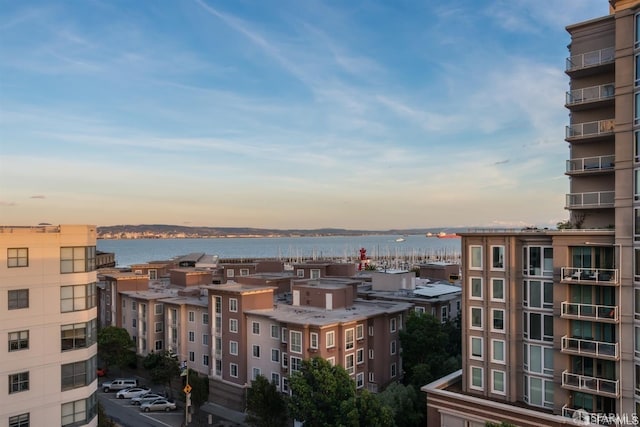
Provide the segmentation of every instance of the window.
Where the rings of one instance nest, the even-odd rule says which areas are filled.
[[[553,282],[545,282],[538,280],[525,280],[523,283],[524,287],[523,292],[524,298],[523,305],[534,308],[542,308],[553,309]]]
[[[236,378],[238,377],[238,365],[234,363],[230,363],[230,376]]]
[[[238,302],[236,298],[230,298],[229,301],[229,311],[232,312],[237,312],[238,310]]]
[[[255,335],[259,335],[260,333],[260,324],[261,323],[253,321],[255,322],[252,322],[252,333]]]
[[[369,359],[374,359],[374,349],[369,349],[368,354],[369,352]]]
[[[345,350],[349,350],[353,349],[355,344],[354,337],[354,330],[355,329],[351,328],[345,330]]]
[[[361,372],[356,375],[356,388],[359,389],[364,387],[364,373]]]
[[[281,342],[283,343],[287,343],[288,337],[287,328],[282,327],[281,330]]]
[[[523,315],[524,324],[523,333],[524,337],[533,340],[553,341],[553,316],[544,314],[524,312]],[[579,321],[572,321],[573,326],[579,325]]]
[[[526,371],[550,376],[553,375],[553,348],[524,343],[523,366]]]
[[[195,362],[195,353],[193,351],[189,351],[188,356],[189,361],[191,362]]]
[[[396,353],[397,347],[396,349],[397,343],[396,345],[396,340],[392,340],[391,342],[390,340],[390,353],[391,355],[395,355]]]
[[[482,269],[482,247],[480,246],[471,246],[469,247],[470,255],[470,269],[478,270]]]
[[[492,370],[492,377],[491,392],[499,394],[505,394],[505,372],[498,370]]]
[[[253,345],[252,348],[252,356],[255,358],[260,358],[260,346],[258,345]]]
[[[271,381],[275,386],[278,391],[280,390],[280,376],[278,373],[272,372],[271,375]]]
[[[504,270],[504,264],[505,246],[491,246],[491,270]]]
[[[24,267],[28,267],[28,248],[7,248],[7,268]]]
[[[531,405],[542,407],[553,408],[554,385],[553,380],[544,380],[540,378],[524,375],[524,400]],[[574,400],[578,396],[574,395]]]
[[[361,340],[364,339],[364,325],[362,324],[358,324],[356,327],[356,338],[357,340]]]
[[[155,343],[155,351],[159,351],[163,349],[163,341],[161,340],[156,340]]]
[[[95,356],[88,360],[61,365],[61,390],[63,391],[77,388],[87,386],[96,379],[96,371],[97,367],[96,362],[96,358]]]
[[[92,345],[96,342],[97,334],[97,323],[95,319],[88,322],[65,325],[61,325],[61,351],[72,350],[82,348],[86,348]]]
[[[133,328],[137,328],[137,320],[138,319],[134,318],[132,320],[132,326]]]
[[[290,331],[290,351],[294,353],[302,353],[302,333],[298,331]]]
[[[300,371],[300,370],[302,366],[302,359],[298,357],[294,357],[292,356],[288,359],[290,359],[290,368],[292,372]]]
[[[90,283],[85,285],[63,286],[60,289],[60,309],[62,313],[69,312],[86,310],[97,306],[96,283]]]
[[[202,324],[206,324],[205,325],[209,324],[209,314],[207,313],[202,313]]]
[[[392,363],[390,367],[390,376],[393,377],[391,378],[396,377],[397,373],[397,367],[396,363]]]
[[[71,273],[95,271],[95,254],[96,250],[95,246],[91,246],[87,247],[60,247],[60,273]]]
[[[505,363],[505,341],[501,340],[492,340],[492,362],[499,363]]]
[[[280,327],[277,325],[271,325],[271,338],[276,339],[280,339]]]
[[[281,362],[282,367],[284,368],[288,368],[288,360],[289,362],[288,356],[286,353],[282,353]]]
[[[471,277],[470,280],[470,298],[473,299],[482,299],[482,278],[476,277]]]
[[[252,380],[254,380],[259,376],[261,375],[261,369],[256,367],[253,367],[252,370]]]
[[[471,367],[471,383],[470,388],[478,390],[482,390],[483,388],[483,368],[473,366],[475,367]]]
[[[335,347],[335,332],[333,331],[329,331],[327,332],[326,333],[326,349]]]
[[[97,399],[95,393],[89,397],[89,398],[61,404],[61,423],[62,427],[85,424],[93,419],[97,414]]]
[[[195,332],[193,331],[188,331],[188,341],[191,342],[195,342]]]
[[[155,322],[154,324],[155,328],[154,329],[155,333],[162,333],[163,331],[163,322]]]
[[[491,310],[492,314],[492,330],[495,331],[504,332],[505,328],[504,321],[505,312],[501,309],[493,309]]]
[[[230,268],[226,269],[227,277],[229,278],[233,278],[235,275],[235,270],[233,269],[228,269]]]
[[[29,348],[29,330],[24,330],[26,331],[10,332],[8,335],[8,352],[23,350]]]
[[[332,366],[335,366],[335,357],[330,357],[326,359],[328,363]]]
[[[397,321],[395,317],[394,317],[390,319],[390,332],[392,333],[396,332],[397,328]]]
[[[471,341],[471,358],[476,359],[482,360],[483,354],[483,338],[481,337],[472,337],[474,336],[470,337]]]
[[[137,303],[136,301],[132,301],[131,305],[132,309],[133,312],[137,311]]]
[[[193,311],[189,311],[188,314],[188,321],[192,323],[195,322],[195,312]]]
[[[533,246],[523,247],[523,272],[525,276],[545,276],[549,277],[553,276],[553,250],[551,247]]]
[[[282,392],[285,393],[289,393],[289,379],[286,377],[282,377]]]
[[[202,344],[206,346],[209,344],[209,335],[207,334],[203,334],[202,337]]]
[[[443,323],[447,322],[449,317],[448,314],[448,305],[444,305],[440,307],[441,314],[440,319],[441,317],[441,322]]]
[[[415,312],[419,314],[425,313],[425,308],[421,306],[416,306],[414,309]]]
[[[241,269],[240,270],[240,276],[248,276],[249,274],[249,269],[243,268]]]
[[[218,296],[215,296],[215,313],[217,314],[221,314],[222,312],[222,297]]]
[[[271,352],[271,361],[277,363],[281,362],[280,361],[280,350],[278,349],[273,349],[272,347]]]
[[[29,289],[21,289],[17,290],[8,290],[8,310],[20,309],[29,307]]]
[[[345,370],[349,373],[347,374],[352,375],[355,373],[354,354],[349,354],[345,356]]]
[[[470,311],[471,315],[471,328],[474,329],[482,329],[483,326],[482,321],[483,313],[483,309],[479,307],[471,307]]]
[[[504,279],[491,278],[492,286],[492,297],[491,295],[492,300],[497,301],[503,301],[505,300],[504,291]]]
[[[368,334],[369,336],[373,336],[374,334],[374,328],[373,326],[369,326],[368,329]]]
[[[297,269],[296,272],[297,277],[301,278],[304,277],[304,269]]]
[[[29,427],[30,425],[30,415],[29,413],[25,413],[23,414],[18,415],[10,417],[9,418],[9,427]]]
[[[229,328],[230,332],[235,333],[239,332],[238,331],[238,320],[236,319],[230,319]]]
[[[364,362],[364,350],[363,348],[359,348],[356,352],[356,363],[359,364],[363,364]]]
[[[209,355],[205,355],[207,354],[203,355],[203,366],[209,366]]]
[[[369,372],[368,378],[369,376],[369,382],[371,383],[375,382],[375,372]]]
[[[155,315],[162,315],[163,313],[163,304],[154,304],[154,311]]]
[[[320,270],[318,269],[311,269],[310,272],[310,278],[313,279],[319,279],[320,277]]]
[[[9,375],[9,394],[11,394],[29,390],[29,371]]]
[[[238,342],[234,341],[230,341],[229,344],[229,353],[232,355],[238,355]]]
[[[311,332],[310,335],[310,348],[313,349],[317,349],[318,347],[318,333],[316,332]]]

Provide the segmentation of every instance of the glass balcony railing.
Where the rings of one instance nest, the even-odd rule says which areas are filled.
[[[615,191],[601,191],[599,192],[571,193],[566,195],[566,206],[568,209],[575,208],[606,208],[614,206],[615,196]]]
[[[587,282],[590,284],[601,284],[608,285],[617,284],[618,280],[618,269],[606,268],[588,268],[566,267],[561,267],[561,280],[564,282],[576,281],[583,282]]]
[[[563,336],[561,342],[561,353],[581,355],[606,359],[615,360],[619,359],[619,347],[618,343],[611,343],[579,338],[572,338],[567,336]]]
[[[614,321],[618,321],[618,307],[616,306],[599,305],[575,303],[564,301],[561,305],[561,317],[564,318],[586,320],[607,321],[609,322]]]
[[[565,139],[570,140],[574,140],[584,138],[589,138],[606,135],[613,134],[615,127],[615,119],[606,119],[604,120],[580,123],[566,126],[566,130]]]
[[[566,71],[570,72],[586,68],[612,63],[615,59],[615,51],[613,46],[606,48],[581,54],[572,56],[566,59]]]
[[[609,397],[619,397],[619,381],[576,374],[569,372],[566,369],[562,374],[562,387],[579,391],[597,394]]]
[[[613,170],[615,166],[615,155],[607,155],[605,156],[600,156],[579,158],[567,160],[566,165],[566,171],[568,174],[573,173],[583,173],[604,171],[609,170]]]
[[[566,92],[566,105],[570,106],[609,99],[613,99],[615,94],[615,87],[613,83],[573,90]]]

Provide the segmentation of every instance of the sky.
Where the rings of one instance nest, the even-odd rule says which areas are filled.
[[[0,0],[0,225],[74,224],[168,224],[201,226],[315,229],[325,227],[377,230],[437,227],[490,227],[553,226],[569,217],[564,205],[569,183],[564,173],[569,151],[563,136],[569,113],[563,106],[569,78],[563,73],[569,40],[565,26],[608,14],[607,0],[349,0],[166,0],[112,0],[26,1]]]

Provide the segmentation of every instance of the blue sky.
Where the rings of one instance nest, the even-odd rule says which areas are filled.
[[[552,225],[569,217],[563,208],[569,180],[563,175],[569,147],[563,139],[569,113],[563,106],[568,79],[563,72],[569,39],[564,26],[608,14],[607,0],[478,0],[426,1],[206,0],[160,1],[142,0],[28,1],[0,0],[0,223],[12,225],[87,223],[102,225],[155,223],[276,228],[320,228],[380,229],[422,227]]]

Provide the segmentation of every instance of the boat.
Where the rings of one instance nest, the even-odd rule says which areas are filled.
[[[454,238],[458,238],[461,237],[454,233],[449,233],[441,232],[436,235],[437,238],[442,239]]]
[[[397,242],[404,242],[405,240],[405,238],[401,237],[397,238],[394,240]]]

